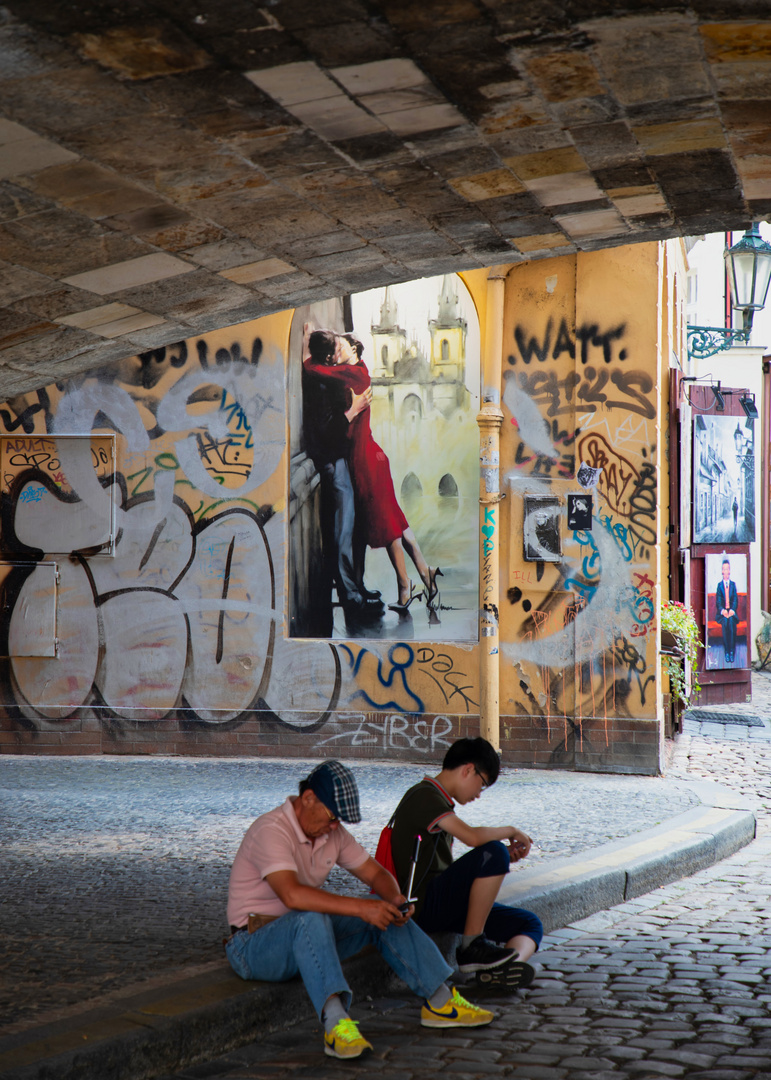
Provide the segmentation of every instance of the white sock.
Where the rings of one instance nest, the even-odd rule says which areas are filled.
[[[434,1009],[438,1010],[444,1007],[452,997],[451,990],[444,982],[428,1000],[428,1004]]]
[[[461,946],[462,949],[465,949],[475,940],[482,935],[480,934],[476,934],[466,935],[462,935]]]
[[[324,1024],[326,1033],[330,1033],[339,1021],[348,1017],[348,1015],[338,995],[331,995],[327,1000],[322,1011],[322,1020]]]

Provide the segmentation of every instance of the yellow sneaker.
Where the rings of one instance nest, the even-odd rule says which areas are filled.
[[[359,1032],[357,1023],[349,1018],[344,1018],[337,1023],[331,1032],[325,1034],[325,1054],[334,1057],[344,1059],[356,1058],[366,1050],[372,1050],[372,1046]]]
[[[421,1012],[421,1026],[436,1028],[463,1027],[475,1027],[488,1025],[494,1018],[494,1012],[475,1006],[466,1000],[453,987],[451,999],[440,1009],[433,1009],[428,1001],[424,1002]]]

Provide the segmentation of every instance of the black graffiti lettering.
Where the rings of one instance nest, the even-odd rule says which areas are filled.
[[[594,344],[601,344],[603,352],[603,358],[606,364],[610,364],[613,358],[611,346],[611,342],[621,339],[624,335],[626,328],[625,323],[608,331],[598,337],[600,338]],[[622,349],[619,353],[619,360],[626,360],[626,351]]]
[[[133,380],[145,389],[152,389],[164,375],[168,366],[172,368],[180,368],[186,364],[188,355],[187,345],[185,341],[181,341],[172,346],[165,346],[137,354],[140,365],[138,376],[132,376]]]
[[[563,453],[559,459],[558,468],[558,472],[562,475],[572,478],[575,474],[575,454],[567,453]]]
[[[523,465],[528,463],[532,460],[530,456],[526,454],[525,443],[520,440],[515,453],[515,465]]]
[[[633,677],[637,684],[641,705],[646,705],[646,691],[649,684],[655,681],[655,675],[649,674],[645,679],[641,678],[647,669],[646,657],[623,636],[619,635],[615,638],[614,649],[615,658],[619,665],[627,667],[628,673],[627,679],[622,681],[627,688],[626,697],[630,695]]]
[[[607,395],[601,392],[604,386],[607,384],[609,376],[607,371],[602,369],[598,371],[593,367],[587,367],[585,372],[587,380],[594,380],[594,384],[588,383],[584,383],[580,388],[577,395],[582,401],[605,403],[607,402]],[[595,407],[592,411],[597,411]]]
[[[564,379],[558,380],[555,371],[536,371],[529,375],[523,372],[520,376],[520,385],[536,403],[549,403],[547,416],[552,417],[565,414],[572,414],[573,410],[572,401],[573,392],[581,381],[581,376],[574,372],[569,372]],[[561,404],[563,392],[567,404]]]
[[[651,546],[655,545],[656,539],[656,532],[655,523],[657,504],[657,490],[654,466],[649,462],[643,462],[629,501],[630,512],[629,517],[630,522],[629,530],[636,539],[642,543]]]
[[[569,330],[566,319],[562,317],[550,357],[555,361],[564,353],[575,359],[578,344],[580,348],[580,361],[583,366],[590,362],[590,350],[601,349],[604,363],[608,365],[616,359],[623,362],[627,357],[627,349],[620,349],[615,358],[613,353],[613,343],[622,340],[626,332],[626,324],[622,323],[603,332],[597,323],[585,323],[577,328],[573,336]],[[528,333],[525,327],[520,324],[515,327],[514,334],[521,358],[526,365],[530,364],[535,356],[540,364],[545,362],[549,356],[553,330],[553,321],[550,317],[547,323],[545,333],[542,339]],[[516,365],[516,356],[509,354],[508,361],[512,366]]]
[[[568,352],[571,358],[575,359],[575,343],[570,336],[565,318],[563,317],[561,321],[552,355],[552,359],[557,360],[563,352]]]
[[[515,338],[524,363],[529,365],[534,355],[542,363],[546,361],[549,353],[553,323],[550,317],[547,323],[546,333],[542,344],[540,345],[535,335],[527,339],[525,328],[519,325],[515,328]]]
[[[633,370],[629,371],[616,369],[611,374],[611,382],[624,394],[639,404],[633,404],[628,401],[607,401],[608,408],[619,407],[651,419],[656,418],[656,411],[654,403],[642,395],[650,393],[653,387],[652,377],[646,372],[639,370]],[[636,385],[640,390],[633,389]]]
[[[532,475],[536,476],[537,475],[550,476],[553,467],[555,463],[553,459],[540,454],[539,454],[536,459],[532,472]]]
[[[615,646],[614,650],[616,659],[619,664],[628,667],[630,675],[634,672],[641,673],[645,670],[646,666],[645,659],[640,653],[638,649],[634,646],[623,636],[620,635],[615,638]]]
[[[598,337],[599,328],[597,324],[585,324],[576,330],[576,336],[581,345],[580,359],[581,363],[585,365],[588,361],[588,350],[590,344],[599,345],[600,341]]]
[[[572,434],[565,430],[560,429],[557,419],[552,420],[551,428],[552,440],[555,444],[562,443],[567,446],[574,444],[577,436],[580,433],[579,430],[574,430]]]
[[[26,434],[31,434],[34,430],[34,422],[33,417],[39,412],[43,411],[43,406],[39,403],[34,403],[28,407],[13,420],[10,413],[7,409],[0,409],[0,416],[4,429],[11,433],[21,426]]]
[[[656,416],[655,403],[645,396],[653,390],[653,378],[643,370],[599,369],[590,364],[582,374],[573,370],[559,380],[554,370],[537,370],[530,373],[520,372],[519,381],[521,387],[533,401],[540,405],[547,405],[546,416],[550,418],[574,413],[573,395],[581,404],[581,412],[596,413],[599,405],[609,410],[618,408],[652,419]],[[610,398],[604,391],[610,381],[625,397],[616,399]],[[555,426],[554,440],[568,436]]]
[[[445,676],[445,682],[453,688],[448,700],[450,700],[457,695],[461,698],[465,705],[468,713],[471,709],[479,707],[479,702],[466,693],[467,690],[473,689],[473,684],[469,684],[459,685],[452,681],[452,677],[456,675],[461,675],[461,677],[465,677],[460,673],[452,671]]]

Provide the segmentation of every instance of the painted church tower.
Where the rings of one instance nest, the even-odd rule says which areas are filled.
[[[437,318],[428,320],[431,337],[431,352],[430,359],[432,376],[460,382],[465,382],[465,354],[467,323],[459,314],[457,287],[453,275],[444,275],[442,283],[442,289],[438,301],[438,309]]]
[[[384,299],[381,306],[379,323],[371,326],[372,338],[375,346],[371,373],[373,378],[393,378],[395,363],[402,359],[407,349],[406,330],[398,326],[398,309],[390,286],[385,289]]]
[[[467,323],[459,314],[457,286],[454,275],[444,275],[439,299],[437,317],[429,320],[428,325],[431,337],[430,364],[431,375],[434,383],[434,402],[436,407],[448,416],[455,408],[466,406],[468,394],[465,385],[465,363]]]

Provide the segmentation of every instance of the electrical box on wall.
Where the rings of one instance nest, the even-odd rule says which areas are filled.
[[[15,657],[54,657],[58,655],[57,610],[59,575],[57,564],[53,562],[0,562],[0,610],[2,614],[2,625],[8,627],[8,632],[0,640],[0,655]]]

